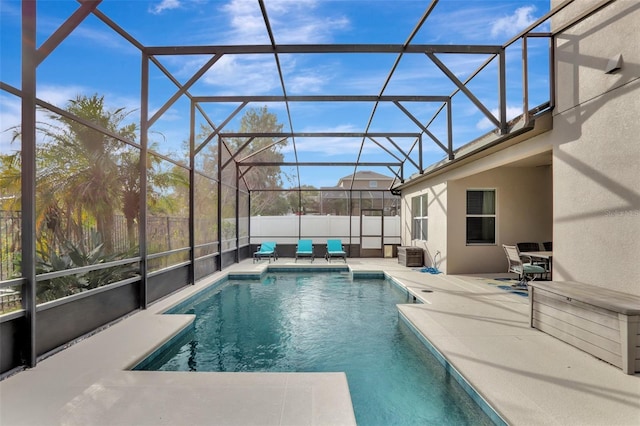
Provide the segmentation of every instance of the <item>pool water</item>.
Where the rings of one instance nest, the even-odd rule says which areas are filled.
[[[231,280],[212,291],[207,291],[176,313],[195,313],[196,317],[193,331],[143,365],[145,370],[239,372],[345,372],[358,425],[485,425],[493,424],[480,408],[400,319],[396,304],[411,303],[407,294],[385,279],[353,279],[346,273],[304,273],[269,273],[261,281]]]

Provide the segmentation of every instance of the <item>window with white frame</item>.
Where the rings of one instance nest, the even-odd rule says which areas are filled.
[[[428,232],[428,199],[427,194],[412,197],[411,202],[412,226],[412,240],[427,240]]]
[[[485,244],[496,244],[496,193],[495,189],[474,189],[467,191],[466,224],[466,245]]]

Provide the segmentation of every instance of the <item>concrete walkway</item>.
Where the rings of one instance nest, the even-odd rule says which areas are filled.
[[[189,425],[212,424],[239,425],[355,425],[355,420],[345,375],[341,373],[193,373],[127,371],[133,365],[194,320],[190,315],[158,315],[164,310],[203,288],[224,274],[218,273],[208,279],[156,303],[146,310],[137,313],[39,363],[37,367],[22,372],[0,382],[0,425]],[[348,266],[357,271],[385,271],[424,303],[400,306],[401,313],[427,338],[448,361],[508,423],[517,425],[640,425],[640,375],[627,376],[618,369],[528,326],[528,299],[500,289],[489,280],[479,277],[432,275],[398,265],[396,259],[349,259]],[[258,272],[267,265],[266,261],[255,264],[247,260],[223,272]],[[310,262],[279,259],[276,264],[308,267]],[[327,265],[320,258],[313,265]]]
[[[398,271],[395,275],[425,303],[400,307],[401,311],[411,322],[467,381],[508,423],[518,425],[640,425],[640,375],[625,375],[621,370],[544,333],[529,327],[528,299],[500,289],[495,285],[486,284],[490,280],[474,277],[434,275],[423,277]],[[420,291],[426,286],[433,292],[425,293]]]

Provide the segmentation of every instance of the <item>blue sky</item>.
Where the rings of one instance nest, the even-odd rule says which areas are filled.
[[[79,94],[103,94],[108,107],[131,109],[130,120],[139,121],[140,91],[140,52],[96,17],[90,15],[38,68],[37,98],[61,107]],[[145,46],[270,44],[257,0],[181,0],[137,1],[103,0],[98,9]],[[265,4],[276,42],[280,44],[403,44],[427,8],[430,1],[265,0]],[[411,44],[502,44],[549,10],[549,0],[440,0]],[[279,56],[288,95],[380,94],[397,54],[309,54]],[[273,55],[231,56],[225,55],[189,90],[192,95],[283,95]],[[266,104],[288,131],[363,132],[373,112],[373,103],[331,103],[290,103],[291,123],[284,103]],[[404,54],[383,95],[450,95],[456,87],[424,54]],[[299,161],[345,162],[360,161],[388,161],[391,157],[374,143],[357,138],[296,138],[296,154]],[[0,80],[20,89],[20,1],[0,0]],[[158,142],[158,151],[175,159],[185,159],[183,146],[188,137],[189,103],[180,99],[154,124],[151,138]],[[488,119],[460,92],[453,100],[454,147],[458,147],[493,129]],[[547,39],[533,39],[529,44],[530,108],[548,100]],[[40,0],[37,8],[38,45],[42,44],[78,7],[77,1]],[[507,50],[507,103],[509,118],[522,114],[521,53],[518,42]],[[420,132],[417,126],[393,104],[381,103],[376,109],[369,130],[383,132]],[[333,186],[340,177],[353,173],[353,167],[310,167],[299,170],[287,170],[296,185]],[[0,91],[0,152],[5,153],[19,149],[5,129],[20,123],[20,103],[17,97]],[[493,63],[475,78],[469,88],[491,111],[497,112],[497,67]],[[210,58],[210,56],[160,56],[161,63],[183,84]],[[150,107],[152,115],[176,90],[175,86],[152,65],[150,75]],[[439,59],[463,81],[488,57],[481,55],[439,55]],[[402,104],[423,123],[431,119],[440,104],[415,102]],[[226,119],[238,104],[207,104],[202,106],[217,125]],[[445,157],[444,151],[425,137],[423,160],[426,166]],[[447,139],[445,114],[440,114],[428,129],[443,142]],[[287,161],[295,161],[292,143],[282,149]],[[414,140],[394,140],[406,152]],[[407,163],[405,177],[416,172],[414,167]],[[380,141],[386,148],[400,154],[388,141]],[[239,125],[235,119],[225,129],[236,130]],[[365,168],[389,175],[389,170]]]

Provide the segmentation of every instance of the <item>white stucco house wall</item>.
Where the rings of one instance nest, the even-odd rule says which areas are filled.
[[[504,138],[491,134],[460,148],[453,159],[429,167],[422,175],[413,176],[397,187],[402,195],[401,244],[423,247],[425,251],[425,263],[432,266],[435,253],[438,269],[449,274],[506,272],[507,264],[502,245],[528,241],[553,241],[553,281],[577,281],[639,295],[640,207],[640,3],[633,0],[613,1],[600,8],[594,8],[601,1],[585,0],[572,3],[551,19],[551,32],[557,32],[554,38],[553,70],[555,75],[553,108],[534,117],[533,125]],[[494,242],[467,242],[467,196],[472,197],[489,192],[483,203],[495,202],[495,211],[488,215],[495,223]],[[411,232],[413,221],[412,198],[425,195],[428,207],[425,218],[426,233]],[[617,62],[621,68],[607,73]],[[552,8],[560,4],[560,0],[552,0]]]

